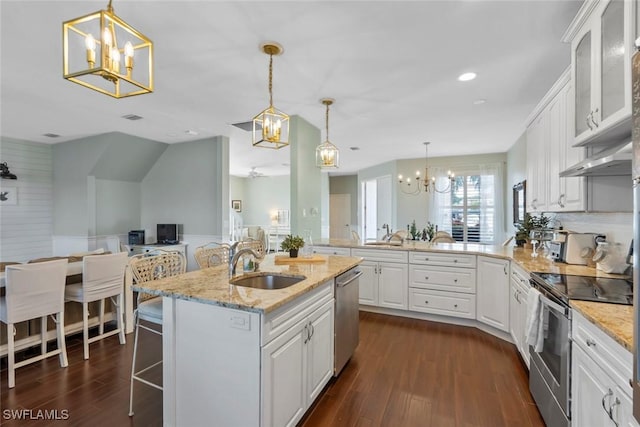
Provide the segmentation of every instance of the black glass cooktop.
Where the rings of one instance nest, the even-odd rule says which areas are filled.
[[[559,297],[568,302],[568,300],[579,300],[612,303],[627,305],[633,305],[633,285],[632,280],[609,278],[547,273],[533,273],[532,276],[535,282],[543,286]]]

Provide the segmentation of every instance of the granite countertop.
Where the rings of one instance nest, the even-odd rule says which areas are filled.
[[[145,283],[141,286],[133,285],[132,290],[141,291],[154,295],[171,297],[180,299],[262,313],[268,313],[306,293],[355,266],[361,262],[363,258],[315,255],[327,259],[323,262],[286,264],[274,264],[275,256],[271,254],[266,256],[264,260],[260,262],[259,273],[277,273],[285,275],[301,275],[307,278],[289,287],[283,289],[265,290],[233,285],[229,283],[229,270],[227,265],[220,266],[188,272],[182,275]],[[234,278],[241,277],[238,273]]]
[[[318,245],[326,245],[342,247],[376,249],[462,253],[481,255],[510,259],[530,273],[537,272],[589,276],[597,277],[628,278],[628,276],[604,273],[595,268],[581,265],[573,265],[555,262],[541,255],[535,257],[531,257],[532,250],[509,246],[505,247],[498,245],[485,245],[469,243],[443,243],[432,245],[428,242],[416,241],[407,241],[400,245],[365,245],[361,242],[350,240],[331,240],[322,240]],[[581,301],[571,301],[571,307],[577,310],[598,327],[629,351],[633,352],[633,307],[616,304]]]

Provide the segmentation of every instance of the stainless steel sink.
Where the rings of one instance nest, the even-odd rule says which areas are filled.
[[[401,241],[371,241],[369,242],[365,242],[365,245],[386,246],[399,246],[403,245]]]
[[[256,274],[244,275],[234,279],[230,280],[230,283],[234,285],[259,289],[280,289],[287,288],[307,278],[304,276],[298,276],[271,274],[263,274],[260,273]]]

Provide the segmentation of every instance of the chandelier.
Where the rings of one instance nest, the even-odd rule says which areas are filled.
[[[282,46],[274,42],[269,42],[261,45],[261,50],[270,57],[269,64],[269,81],[268,85],[269,93],[269,107],[264,110],[253,118],[253,145],[258,147],[278,149],[289,145],[289,116],[273,107],[272,81],[273,67],[273,55],[279,55],[283,53]]]
[[[339,151],[337,147],[329,141],[329,106],[333,104],[334,100],[330,98],[325,98],[320,100],[326,107],[326,112],[325,116],[326,120],[326,141],[316,147],[316,165],[322,169],[337,168],[339,167]]]
[[[67,21],[63,23],[63,77],[66,79],[115,98],[120,98],[153,92],[153,46],[152,41],[115,15],[112,5],[112,0],[109,0],[107,9]]]
[[[431,142],[424,142],[425,148],[425,172],[424,177],[421,178],[420,171],[416,171],[415,182],[415,186],[409,177],[403,179],[403,175],[398,175],[398,181],[399,187],[402,193],[412,195],[417,195],[423,190],[427,193],[433,191],[433,192],[444,193],[449,192],[452,190],[455,179],[455,175],[450,171],[447,172],[447,183],[446,187],[441,189],[436,186],[436,177],[429,174],[428,159],[428,146]]]

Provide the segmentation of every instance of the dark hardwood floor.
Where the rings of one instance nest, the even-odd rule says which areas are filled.
[[[338,379],[332,380],[300,426],[435,426],[545,426],[528,392],[528,376],[515,347],[477,329],[361,312],[361,341],[356,353]],[[2,360],[0,412],[0,423],[4,426],[43,426],[47,425],[100,426],[160,426],[162,422],[161,392],[136,383],[135,417],[128,417],[129,381],[134,335],[127,335],[127,345],[120,346],[115,336],[91,345],[89,361],[83,361],[81,335],[68,338],[69,368],[61,369],[56,356],[21,369],[16,372],[16,388],[8,390],[6,380],[6,358]],[[68,420],[55,421],[6,419],[9,410],[30,409],[33,416],[38,415],[38,410],[68,410]],[[154,347],[150,355],[159,350],[159,343],[151,335],[143,345]]]

